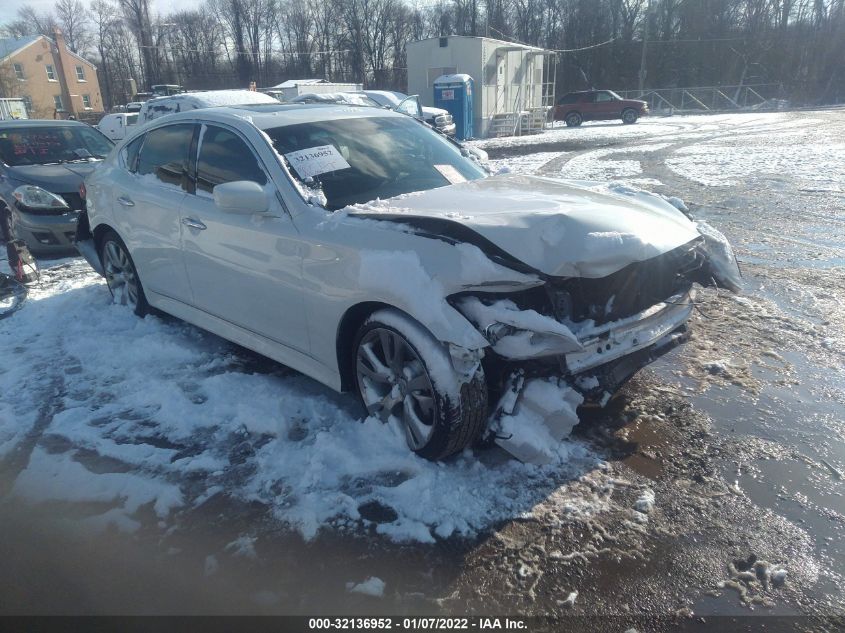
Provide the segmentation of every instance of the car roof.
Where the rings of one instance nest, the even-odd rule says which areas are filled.
[[[162,122],[175,122],[181,120],[202,120],[224,122],[241,121],[247,119],[261,130],[289,125],[329,120],[356,118],[390,117],[407,118],[407,115],[380,108],[343,104],[280,104],[259,104],[203,108],[167,115],[156,119],[151,123]]]
[[[83,126],[88,124],[79,121],[65,120],[39,119],[17,119],[13,120],[8,120],[0,121],[0,128],[12,128],[35,127],[60,127]]]

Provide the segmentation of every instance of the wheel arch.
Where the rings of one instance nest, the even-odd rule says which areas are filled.
[[[355,380],[354,371],[354,348],[355,335],[370,315],[380,309],[389,308],[400,309],[386,303],[378,301],[366,301],[354,305],[347,309],[339,322],[336,335],[336,350],[338,369],[341,381],[341,391],[350,391],[354,389]]]
[[[100,223],[90,231],[99,256],[103,238],[109,232],[114,232],[121,240],[123,239],[115,228],[105,223]]]

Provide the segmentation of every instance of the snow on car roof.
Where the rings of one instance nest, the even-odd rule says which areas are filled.
[[[185,104],[196,108],[261,103],[275,103],[279,102],[273,97],[260,92],[245,90],[216,90],[185,93],[154,98],[146,102],[151,105],[168,102]]]
[[[335,104],[283,104],[276,102],[272,104],[258,104],[211,108],[184,112],[170,117],[171,122],[177,118],[197,118],[226,120],[233,117],[250,121],[258,128],[264,130],[280,126],[329,120],[366,117],[394,117],[407,118],[407,115],[380,108]]]

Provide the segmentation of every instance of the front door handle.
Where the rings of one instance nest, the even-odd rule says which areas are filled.
[[[121,196],[117,198],[117,199],[120,204],[127,207],[131,207],[135,206],[135,203],[129,198],[125,196]]]
[[[182,218],[182,224],[188,227],[199,230],[204,230],[208,227],[202,222],[191,218]]]

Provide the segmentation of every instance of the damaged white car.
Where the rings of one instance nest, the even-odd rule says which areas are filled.
[[[577,422],[575,411],[584,399],[603,401],[643,366],[684,340],[693,306],[693,284],[719,284],[736,289],[739,279],[730,248],[718,232],[701,227],[656,195],[529,176],[491,176],[473,154],[411,118],[384,110],[332,105],[259,105],[193,111],[164,117],[129,135],[87,181],[87,214],[80,218],[77,244],[92,266],[105,276],[114,298],[142,315],[151,307],[164,311],[292,367],[338,390],[356,390],[370,414],[401,427],[413,452],[430,459],[444,458],[488,436],[522,459],[542,462],[544,442],[554,446]]]

